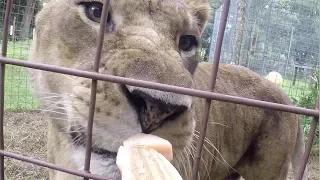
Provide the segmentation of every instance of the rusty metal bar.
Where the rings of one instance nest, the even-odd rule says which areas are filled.
[[[306,144],[306,149],[303,156],[301,161],[300,164],[297,176],[297,180],[301,180],[305,171],[306,165],[307,165],[310,154],[312,148],[312,144],[316,133],[317,124],[318,126],[319,117],[314,117],[312,122],[311,125],[308,137],[307,146]],[[318,97],[317,104],[316,106],[319,111],[320,114],[320,104],[319,106],[320,100],[320,92]]]
[[[63,172],[74,175],[78,176],[83,177],[89,178],[97,180],[112,180],[98,175],[94,175],[83,171],[75,170],[67,168],[65,168],[43,161],[30,157],[28,157],[18,154],[2,150],[0,150],[0,155],[12,158],[26,162],[38,165],[45,167]]]
[[[224,3],[220,21],[217,41],[215,49],[214,60],[212,66],[212,71],[210,87],[210,91],[213,92],[215,87],[217,76],[219,65],[221,52],[223,41],[229,11],[230,5],[230,0],[224,0]],[[204,115],[201,126],[200,127],[200,133],[196,148],[196,153],[194,157],[194,161],[192,175],[192,180],[197,180],[198,178],[198,173],[200,165],[200,162],[202,151],[203,146],[206,133],[209,116],[210,109],[211,105],[211,99],[206,99],[204,110]]]
[[[90,173],[91,149],[92,151],[92,137],[93,125],[94,115],[96,103],[96,97],[97,85],[98,81],[96,79],[92,79],[91,92],[88,121],[87,128],[87,135],[86,150],[85,161],[84,170],[89,173]],[[110,0],[105,0],[103,7],[102,13],[102,17],[100,23],[99,39],[98,42],[97,46],[97,50],[94,63],[94,71],[97,72],[99,71],[100,62],[101,58],[102,50],[103,49],[104,37],[106,30],[106,25],[107,19]],[[90,179],[85,177],[84,180],[88,180]]]
[[[176,93],[203,98],[220,101],[257,107],[299,114],[310,116],[319,117],[319,112],[316,110],[309,109],[293,106],[263,101],[246,98],[234,96],[227,95],[194,89],[175,86],[158,83],[127,78],[122,77],[91,72],[74,69],[45,64],[31,62],[18,60],[7,58],[0,57],[0,63],[2,63],[20,66],[36,69],[59,73],[86,78],[93,79],[134,86],[141,87]]]
[[[4,102],[4,93],[5,75],[5,64],[1,63],[0,64],[0,150],[4,150]],[[7,2],[5,14],[4,23],[3,37],[2,44],[2,56],[6,58],[7,52],[7,48],[9,32],[9,26],[12,8],[13,0],[8,0]],[[4,156],[0,156],[0,180],[4,180]]]

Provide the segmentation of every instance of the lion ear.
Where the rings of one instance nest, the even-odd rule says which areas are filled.
[[[207,23],[211,17],[211,10],[212,10],[208,1],[207,0],[201,1],[201,0],[199,1],[195,1],[188,3],[188,7],[190,8],[193,13],[195,17],[197,17],[198,22],[197,22],[201,33],[203,32]]]

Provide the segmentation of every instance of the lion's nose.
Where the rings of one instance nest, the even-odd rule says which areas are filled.
[[[130,93],[132,97],[131,101],[137,109],[138,114],[143,133],[149,133],[155,130],[161,126],[164,122],[168,121],[173,120],[180,115],[189,108],[188,105],[180,102],[174,104],[174,101],[172,101],[172,98],[179,101],[182,95],[174,95],[167,93],[162,92],[162,94],[157,91],[153,90],[145,91],[139,89],[135,89]],[[171,98],[171,101],[167,101],[168,98]]]

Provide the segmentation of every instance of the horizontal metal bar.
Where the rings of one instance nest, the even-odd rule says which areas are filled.
[[[0,57],[0,63],[2,63],[20,66],[36,69],[47,71],[54,72],[76,76],[81,77],[98,80],[107,81],[115,83],[124,84],[133,86],[142,87],[164,91],[176,93],[214,100],[233,103],[275,110],[294,113],[299,114],[316,117],[319,117],[319,112],[316,110],[309,109],[288,105],[279,104],[270,102],[256,100],[240,97],[220,94],[207,91],[198,90],[169,85],[139,80],[121,77],[85,71],[69,68],[61,67],[53,65],[44,64],[31,62],[26,61]]]
[[[0,150],[0,155],[1,155],[15,159],[38,165],[52,169],[75,175],[77,176],[89,178],[97,180],[110,180],[112,179],[107,179],[104,177],[88,173],[87,173],[83,171],[76,170],[65,168],[43,161],[33,158],[24,156],[19,154],[14,153],[2,150]]]

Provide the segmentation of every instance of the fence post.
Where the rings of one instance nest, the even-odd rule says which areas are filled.
[[[223,10],[222,11],[221,16],[221,20],[219,25],[219,29],[218,36],[215,49],[214,61],[213,62],[212,67],[210,87],[210,91],[213,92],[215,87],[217,76],[219,65],[224,35],[225,30],[227,22],[230,5],[230,0],[224,0]],[[198,171],[199,171],[201,155],[205,137],[208,122],[211,103],[211,99],[206,99],[205,103],[204,112],[204,116],[201,123],[200,128],[200,132],[198,141],[196,145],[196,153],[194,157],[194,162],[192,172],[192,180],[196,180],[198,177]]]
[[[1,63],[0,64],[0,150],[4,150],[4,139],[3,124],[4,116],[4,93],[5,73],[5,64]],[[6,57],[7,53],[7,47],[9,32],[10,19],[13,1],[14,0],[8,0],[7,2],[5,14],[4,25],[3,35],[2,46],[2,56],[5,57]],[[0,180],[4,180],[4,156],[2,155],[0,155]]]
[[[305,152],[300,163],[299,169],[298,172],[297,179],[295,180],[301,180],[305,171],[306,166],[309,158],[312,146],[313,141],[315,136],[318,123],[320,116],[318,117],[314,117],[312,122],[311,125],[308,137],[308,141],[307,143]],[[320,99],[319,92],[318,97],[318,98],[316,106],[317,107],[316,109],[320,110],[319,105]]]
[[[90,173],[91,152],[92,148],[92,137],[93,125],[94,115],[96,103],[96,94],[98,81],[93,79],[92,78],[91,93],[90,97],[89,114],[87,128],[87,140],[86,147],[85,160],[84,171]],[[108,15],[110,0],[105,0],[104,3],[102,12],[100,28],[99,33],[99,39],[97,45],[97,50],[95,59],[94,64],[94,70],[95,72],[99,72],[99,67],[101,58],[101,54],[103,49],[104,37],[106,28],[106,24]],[[89,180],[89,178],[84,178],[84,180]]]

